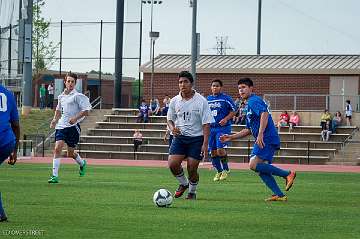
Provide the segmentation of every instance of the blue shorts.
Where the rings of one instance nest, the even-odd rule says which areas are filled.
[[[231,127],[216,127],[210,129],[209,143],[208,150],[210,151],[223,148],[227,148],[229,143],[228,142],[222,143],[220,140],[220,136],[224,135],[225,134],[231,134]]]
[[[55,133],[55,142],[61,140],[65,141],[66,144],[70,147],[75,148],[78,143],[79,142],[81,129],[79,124],[76,124],[76,125],[62,129],[57,129]]]
[[[279,145],[269,144],[265,144],[265,147],[261,149],[257,144],[254,144],[254,145],[250,158],[254,156],[258,156],[260,159],[268,161],[270,163],[272,163],[275,152],[280,149],[280,147]]]
[[[14,151],[16,142],[14,141],[13,141],[9,142],[9,143],[5,145],[0,147],[0,165],[10,156],[13,151]]]
[[[202,160],[201,150],[203,143],[204,137],[202,136],[197,136],[193,137],[180,135],[173,138],[172,143],[170,147],[169,154],[172,155],[185,155],[186,157],[190,157],[197,160]]]

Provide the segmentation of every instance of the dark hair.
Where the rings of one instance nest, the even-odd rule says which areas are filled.
[[[223,82],[221,80],[217,79],[213,80],[212,79],[211,85],[215,82],[219,83],[221,87],[223,86]]]
[[[350,104],[350,100],[346,100],[346,103]]]
[[[253,81],[249,78],[242,78],[238,81],[238,85],[243,84],[248,85],[246,86],[252,87],[253,85]]]
[[[179,78],[183,77],[188,79],[192,84],[194,80],[193,81],[193,77],[191,73],[187,71],[182,71],[178,74],[178,78]]]
[[[73,73],[71,71],[67,73],[65,77],[65,81],[67,77],[71,77],[75,79],[75,81],[76,81],[78,77],[77,74]]]

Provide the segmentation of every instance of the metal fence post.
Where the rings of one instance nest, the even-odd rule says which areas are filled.
[[[307,144],[307,162],[309,165],[310,161],[310,141],[308,141]]]
[[[248,163],[250,160],[250,139],[248,139],[247,152]],[[244,158],[244,162],[245,164],[245,160]]]

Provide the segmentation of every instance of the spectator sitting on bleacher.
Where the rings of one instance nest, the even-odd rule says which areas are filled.
[[[137,121],[137,123],[142,123],[140,122],[148,123],[149,119],[149,113],[150,109],[148,105],[147,105],[145,100],[142,100],[141,105],[139,107],[139,111]]]
[[[332,116],[329,112],[327,108],[326,110],[325,108],[324,113],[321,114],[321,121],[320,125],[322,129],[322,130],[326,129],[326,124],[330,124],[332,120]]]
[[[279,120],[277,124],[278,129],[279,133],[282,126],[283,127],[288,126],[289,120],[289,116],[287,112],[288,111],[283,111],[282,114],[280,114]]]
[[[150,104],[151,114],[155,116],[159,116],[161,115],[160,106],[159,100],[156,98],[154,98],[154,99],[150,101]]]
[[[325,124],[325,128],[322,129],[321,134],[322,141],[328,141],[330,136],[332,132],[331,126],[331,122],[329,121],[328,120]]]
[[[336,130],[339,125],[341,125],[342,121],[342,116],[340,112],[341,111],[337,111],[335,114],[334,118],[332,120],[332,129],[333,133],[336,133]]]
[[[244,125],[246,124],[246,110],[245,103],[243,102],[241,102],[241,104],[238,109],[235,116],[233,117],[235,118],[234,122],[235,124]]]
[[[168,110],[171,98],[166,94],[164,100],[163,98],[163,103],[164,107],[162,109],[162,115],[165,116],[167,115]]]
[[[296,111],[293,111],[290,117],[289,122],[289,132],[292,132],[294,127],[297,126],[299,126],[300,121],[300,117],[297,113]]]

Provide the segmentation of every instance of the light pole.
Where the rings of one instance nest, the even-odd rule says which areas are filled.
[[[151,74],[150,89],[150,93],[151,99],[149,100],[153,100],[153,96],[154,90],[153,91],[154,86],[153,82],[154,74],[154,56],[155,42],[159,37],[159,32],[155,32],[151,31],[149,35],[150,36],[152,49],[151,58],[152,63],[151,70]]]

